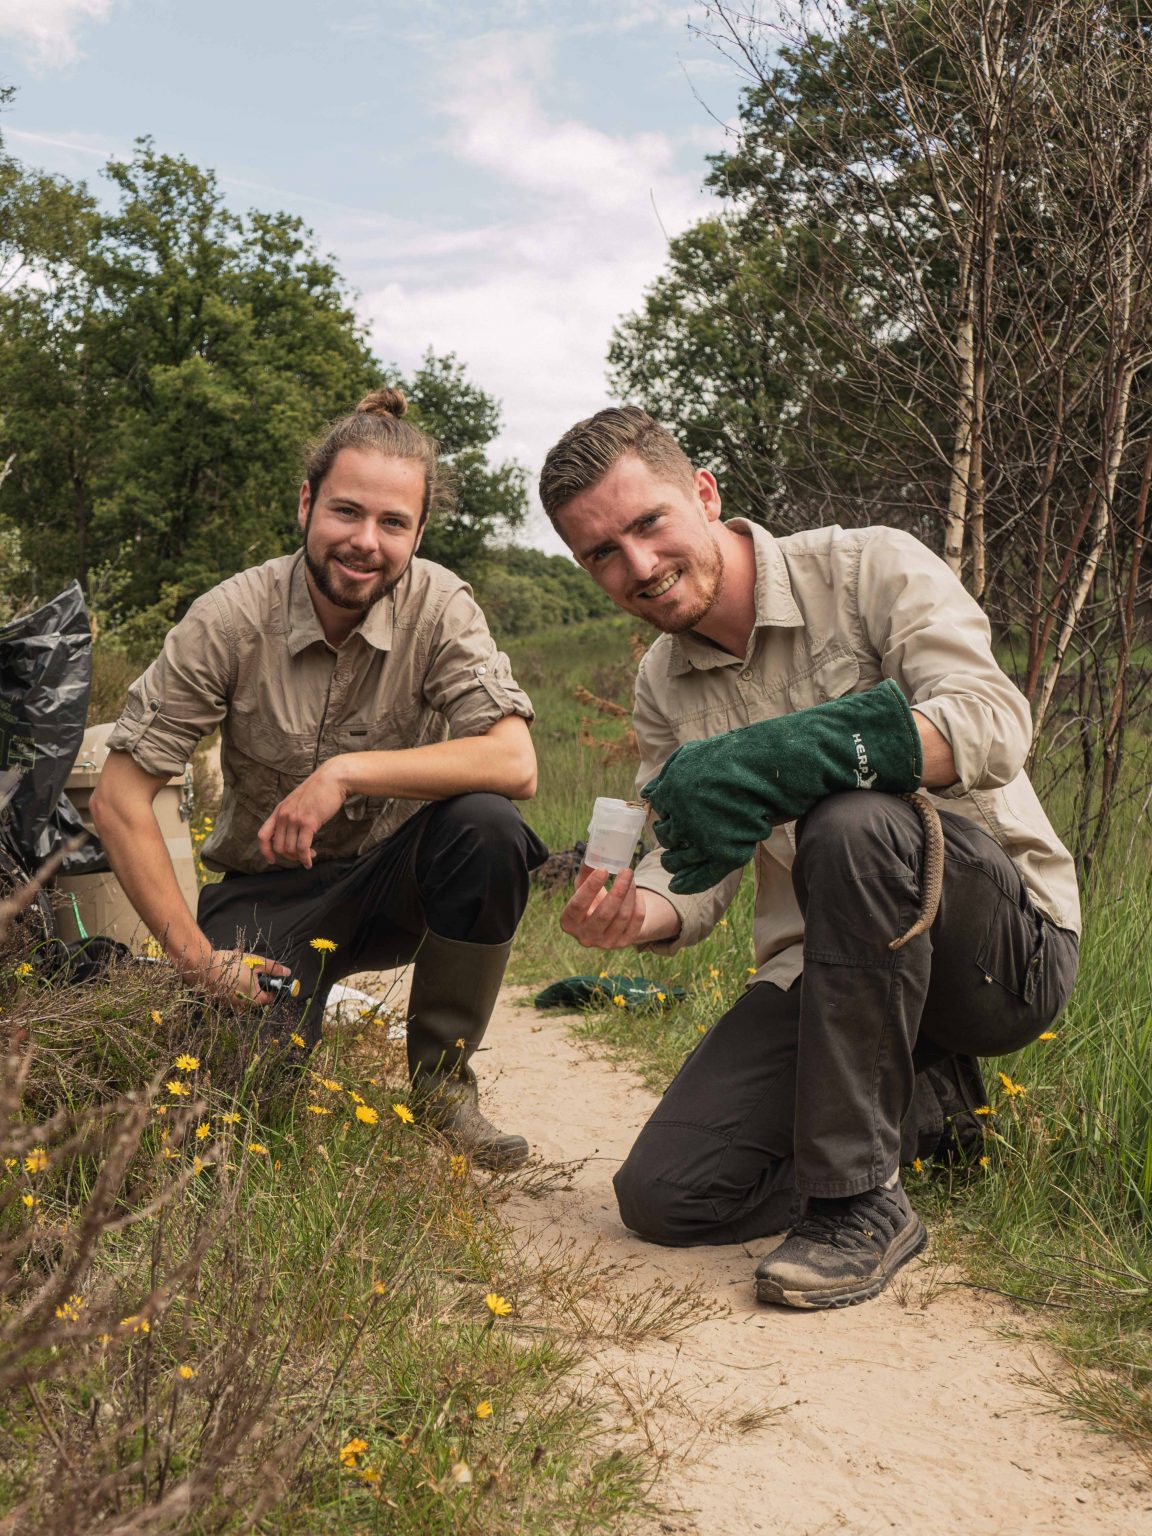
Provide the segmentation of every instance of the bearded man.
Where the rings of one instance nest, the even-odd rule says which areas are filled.
[[[484,1034],[528,892],[528,874],[547,854],[511,803],[535,792],[536,763],[528,726],[534,714],[463,580],[416,555],[439,484],[435,443],[407,421],[399,390],[374,391],[312,448],[298,501],[304,548],[235,575],[197,599],[166,639],[162,654],[135,683],[109,741],[110,755],[92,800],[93,816],[114,870],[140,916],[187,981],[205,993],[260,1010],[275,1001],[267,979],[291,975],[300,986],[291,1012],[309,1048],[318,1040],[325,992],[340,975],[415,961],[408,1019],[408,1062],[419,1112],[483,1166],[512,1167],[528,1155],[525,1138],[499,1131],[480,1114],[471,1059]],[[225,878],[202,889],[195,920],[182,898],[152,804],[160,789],[215,727],[220,726],[223,804],[201,858]]]
[[[891,528],[820,528],[780,539],[742,518],[723,522],[716,478],[691,465],[673,438],[641,409],[609,408],[572,428],[548,454],[539,485],[544,508],[581,565],[621,608],[662,632],[641,662],[634,695],[640,792],[653,809],[659,848],[609,885],[606,872],[584,870],[561,924],[588,947],[673,953],[706,937],[728,908],[747,863],[755,870],[754,977],[681,1068],[614,1181],[623,1222],[643,1237],[669,1244],[735,1243],[786,1232],[755,1272],[760,1299],[802,1309],[838,1307],[869,1299],[927,1242],[899,1181],[902,1127],[917,1089],[917,1072],[953,1064],[953,1081],[980,1080],[969,1058],[1017,1050],[1046,1029],[1069,997],[1078,961],[1079,906],[1074,871],[1023,770],[1032,732],[1028,705],[994,660],[987,618],[946,566],[914,537]],[[922,826],[904,794],[927,788],[939,812],[945,846],[939,911],[927,931],[892,949],[916,917],[924,879]]]

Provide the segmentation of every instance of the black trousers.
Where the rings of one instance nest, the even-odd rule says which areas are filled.
[[[614,1180],[624,1224],[653,1241],[679,1245],[739,1242],[785,1229],[798,1196],[841,1197],[882,1185],[898,1169],[901,1122],[912,1100],[916,1064],[941,1054],[998,1055],[1028,1044],[1052,1022],[1070,996],[1078,959],[1077,936],[1052,924],[1035,909],[1017,868],[989,835],[954,813],[941,812],[946,849],[943,896],[932,929],[896,952],[886,946],[912,923],[918,909],[923,836],[914,808],[895,796],[855,791],[824,799],[799,825],[793,882],[805,920],[803,974],[787,992],[768,983],[754,984],[714,1026],[683,1065]]]
[[[391,968],[413,960],[428,929],[444,938],[481,945],[501,945],[512,939],[527,901],[529,872],[547,857],[547,850],[508,799],[494,794],[474,792],[424,806],[388,838],[359,858],[321,862],[310,869],[275,869],[259,874],[232,874],[200,891],[197,923],[215,947],[258,953],[289,966],[302,985],[293,1014],[302,1020],[310,1045],[318,1039],[324,998],[330,985],[355,971]],[[316,937],[334,942],[335,951],[317,951],[310,943]]]

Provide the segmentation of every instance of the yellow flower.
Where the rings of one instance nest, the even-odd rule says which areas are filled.
[[[191,1072],[196,1070],[199,1065],[199,1058],[186,1053],[183,1053],[176,1058],[175,1067],[182,1072]]]
[[[246,954],[243,958],[243,965],[252,970],[256,970],[265,967],[268,963],[266,958],[259,955],[251,954]]]
[[[318,1078],[320,1085],[330,1092],[342,1092],[342,1086],[335,1080],[324,1078]]]
[[[703,1034],[707,1032],[707,1025],[702,1023],[697,1025],[697,1032]]]
[[[454,1177],[463,1178],[467,1176],[469,1165],[468,1157],[463,1153],[452,1154],[450,1161],[451,1172]]]
[[[748,966],[746,969],[746,974],[751,975],[756,975],[756,967]]]
[[[333,1112],[325,1107],[314,1103],[310,1103],[306,1106],[308,1111],[316,1115],[329,1115]]]
[[[1013,1096],[1025,1093],[1027,1091],[1025,1085],[1016,1083],[1006,1074],[1001,1071],[998,1075],[1005,1092],[1009,1096]]]
[[[310,947],[317,951],[327,953],[334,952],[337,947],[336,942],[328,939],[316,937],[310,940]]]
[[[248,1142],[247,1150],[257,1155],[267,1155],[267,1147],[256,1141]]]
[[[229,1125],[234,1125],[240,1123],[241,1119],[241,1115],[236,1112],[224,1112],[219,1116],[222,1122]]]
[[[656,994],[657,1000],[662,1004],[667,1001],[666,994],[662,991],[657,991]]]
[[[148,935],[144,943],[143,953],[150,959],[155,960],[162,960],[165,958],[163,948],[153,935]]]
[[[23,962],[15,967],[15,974],[17,977],[24,978],[31,975],[33,971],[32,965],[27,962]]]
[[[392,1111],[401,1122],[405,1124],[412,1124],[415,1118],[413,1112],[406,1104],[397,1102],[392,1105]]]
[[[509,1315],[513,1310],[512,1305],[507,1299],[496,1293],[487,1293],[484,1299],[486,1306],[495,1317],[503,1317]]]
[[[14,1157],[4,1157],[4,1167],[10,1170],[16,1168],[18,1165],[18,1159]]]
[[[990,1160],[987,1155],[984,1155],[979,1158],[979,1166],[985,1169],[989,1168]]]
[[[206,1165],[203,1159],[196,1155],[192,1160],[191,1171],[194,1176],[200,1174]]]
[[[606,979],[609,974],[606,970],[603,970],[598,973],[598,979]]]
[[[349,1090],[349,1095],[353,1102],[358,1105],[362,1105],[366,1102],[360,1094],[354,1090]]]
[[[356,1105],[355,1114],[356,1119],[362,1123],[369,1125],[375,1125],[378,1121],[378,1114],[376,1110],[370,1106],[362,1103]]]
[[[616,994],[611,998],[614,1005],[620,1008],[624,1008],[626,1005],[626,997],[622,994]]]
[[[912,1163],[913,1171],[918,1174],[922,1174],[924,1170],[922,1160],[918,1157]]]
[[[165,1085],[168,1092],[175,1097],[187,1096],[191,1093],[189,1087],[184,1083],[177,1080],[169,1080]]]
[[[209,1122],[202,1122],[197,1127],[195,1133],[197,1140],[204,1141],[211,1133],[211,1127]]]
[[[375,1484],[381,1482],[381,1474],[379,1470],[370,1466],[367,1466],[357,1470],[357,1475],[361,1481],[370,1484]]]
[[[724,927],[728,927],[728,919],[725,917],[723,917],[718,920],[718,926]]]
[[[30,1209],[34,1207],[38,1202],[37,1197],[29,1193],[24,1193],[21,1198],[24,1205]]]
[[[150,1019],[153,1024],[158,1027],[162,1026],[163,1022],[163,1015],[157,1010],[154,1009],[150,1011]]]
[[[710,979],[715,980],[719,979],[720,973],[718,968],[710,965],[709,970],[709,975]]]
[[[83,1297],[73,1294],[60,1306],[55,1309],[56,1317],[65,1321],[75,1322],[79,1320],[79,1313],[84,1304]]]
[[[1049,1041],[1057,1038],[1056,1032],[1050,1031],[1044,1031],[1037,1038],[1041,1041]]]
[[[306,1040],[297,1033],[294,1032],[289,1035],[291,1043],[301,1049],[306,1048]]]
[[[24,1169],[31,1173],[38,1173],[44,1170],[48,1165],[48,1158],[44,1148],[36,1147],[24,1159]]]
[[[460,1049],[464,1049],[466,1044],[464,1037],[459,1037],[455,1042],[455,1048]]]
[[[339,1450],[339,1458],[344,1466],[355,1468],[359,1457],[369,1448],[367,1442],[363,1439],[358,1437],[350,1440]]]
[[[150,1333],[150,1320],[140,1318],[136,1313],[120,1320],[120,1326],[124,1328],[130,1328],[133,1333],[141,1333],[146,1334]]]
[[[376,1280],[373,1285],[373,1293],[377,1295],[386,1295],[387,1289],[383,1281]]]
[[[491,1416],[493,1412],[493,1408],[490,1400],[483,1400],[476,1405],[475,1412],[475,1416],[479,1419],[485,1419]]]
[[[995,1111],[990,1106],[986,1105],[974,1109],[974,1114],[978,1116],[995,1116]]]
[[[194,1368],[186,1364],[182,1364],[177,1368],[177,1373],[181,1380],[188,1381],[195,1379],[198,1373]]]

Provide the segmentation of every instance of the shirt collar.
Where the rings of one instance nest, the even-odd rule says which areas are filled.
[[[288,587],[286,637],[289,654],[293,657],[315,642],[327,643],[313,604],[307,583],[304,556],[302,549],[291,567]],[[395,599],[394,591],[372,606],[362,622],[353,633],[361,636],[365,642],[381,652],[392,648]]]
[[[775,537],[764,528],[744,518],[733,518],[728,521],[729,528],[750,534],[753,542],[756,566],[754,633],[749,643],[749,655],[754,644],[756,631],[768,627],[786,628],[803,626],[804,620],[795,600],[786,562]],[[746,658],[736,657],[690,631],[670,637],[669,673],[679,676],[691,670],[708,670],[723,666],[742,665]]]

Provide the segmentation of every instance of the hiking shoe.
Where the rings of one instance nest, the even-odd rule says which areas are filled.
[[[495,1171],[508,1170],[519,1166],[528,1158],[529,1146],[525,1138],[517,1134],[502,1132],[485,1117],[478,1107],[478,1088],[475,1076],[468,1068],[466,1078],[441,1079],[419,1104],[420,1118],[427,1124],[438,1130],[453,1147],[467,1155],[478,1167]]]
[[[843,1199],[809,1199],[807,1214],[792,1228],[784,1242],[761,1262],[755,1273],[757,1299],[800,1309],[838,1308],[862,1302],[879,1294],[895,1271],[924,1248],[928,1234],[898,1182],[893,1188],[879,1188]]]

